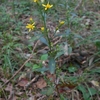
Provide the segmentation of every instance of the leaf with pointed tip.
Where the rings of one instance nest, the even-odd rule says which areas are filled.
[[[47,40],[43,37],[42,38],[41,36],[40,41],[48,46],[48,44]]]
[[[43,36],[40,34],[35,34],[35,36],[31,38],[30,42],[33,42],[37,40]]]

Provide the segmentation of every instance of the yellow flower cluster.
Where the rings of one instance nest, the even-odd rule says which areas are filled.
[[[33,19],[31,18],[28,20],[33,21]]]
[[[29,29],[29,32],[33,30],[35,27],[35,21],[34,23],[32,18],[28,19],[30,20],[30,24],[28,24],[27,23],[26,28]]]
[[[66,21],[59,21],[60,25],[63,25],[65,22]]]
[[[49,1],[46,5],[42,4],[43,8],[44,6],[46,11],[47,10],[53,7],[53,5],[49,4]]]
[[[28,30],[29,28],[29,32],[33,30],[35,28],[35,24],[32,18],[29,19],[31,24],[27,24],[26,27]],[[49,3],[49,2],[46,4],[42,4],[42,5],[44,8],[44,10],[47,10],[53,7],[54,6]],[[58,30],[58,28],[59,28],[66,22],[64,21],[59,21],[59,24],[56,30]],[[33,0],[33,2],[38,3],[40,1],[38,0]],[[43,27],[40,28],[42,32],[46,29]],[[44,0],[39,0],[42,2],[44,2]]]
[[[27,24],[26,28],[29,29],[29,32],[33,30],[35,28],[35,24],[34,26],[35,23],[31,23],[33,24]]]
[[[41,31],[44,31],[45,28],[43,27],[41,27]]]
[[[47,10],[53,7],[53,5],[49,4],[49,1],[46,5],[44,4],[41,5],[46,8],[44,9]],[[40,1],[38,0],[33,0],[33,2],[38,3]],[[42,4],[44,1],[45,0],[41,0]]]
[[[35,23],[32,18],[29,19],[30,23],[31,24],[27,24],[26,27],[28,30],[29,28],[29,32],[33,30],[34,30],[35,26]],[[42,32],[46,29],[43,27],[40,28]]]

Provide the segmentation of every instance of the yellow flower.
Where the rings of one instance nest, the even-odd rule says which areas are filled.
[[[44,27],[41,27],[41,31],[44,31]]]
[[[38,2],[38,0],[33,0],[33,2]]]
[[[59,21],[60,25],[63,25],[65,22],[66,21]]]
[[[26,28],[29,29],[29,32],[35,28],[35,24],[34,26],[35,23],[31,24],[27,24]]]
[[[45,10],[49,9],[54,5],[50,5],[49,2],[45,5],[43,3],[42,6],[45,7]]]
[[[33,19],[31,18],[28,20],[33,21]]]

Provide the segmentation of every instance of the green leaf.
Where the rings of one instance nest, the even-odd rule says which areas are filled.
[[[87,91],[84,85],[80,85],[76,88],[78,88],[78,90],[82,92],[84,100],[91,100],[89,99],[90,95]]]
[[[68,47],[68,54],[70,55],[72,52],[72,47]]]
[[[69,100],[67,98],[62,95],[64,94],[60,94],[60,100]]]
[[[42,73],[45,73],[43,72],[48,71],[48,68],[44,67],[40,68],[37,70]]]
[[[100,73],[100,68],[96,68],[92,70],[90,70],[91,75],[92,74],[97,73]]]
[[[52,87],[50,87],[46,89],[41,91],[41,94],[50,96],[54,91],[54,88]]]
[[[48,54],[43,54],[41,57],[42,62],[43,61],[48,59]]]
[[[73,66],[69,66],[71,67],[68,67],[68,71],[70,72],[74,72],[77,71],[77,68]]]
[[[29,62],[24,65],[27,67],[32,67],[32,63]]]
[[[56,59],[65,53],[62,51],[58,52],[57,53],[55,59]]]
[[[89,88],[89,89],[91,93],[91,95],[93,95],[97,94],[97,90],[94,88]]]
[[[40,34],[35,34],[35,36],[31,38],[30,42],[33,42],[37,40],[43,36]]]
[[[65,78],[69,81],[69,82],[74,83],[74,84],[78,82],[79,78],[78,80],[78,76],[69,76]]]
[[[99,49],[100,47],[100,40],[95,40],[95,44]]]
[[[49,60],[49,70],[52,75],[55,71],[55,65],[56,67],[55,61],[53,57],[52,56]]]
[[[38,66],[40,65],[35,64],[34,64],[32,68],[34,72],[35,71],[39,71],[37,70],[42,67]]]
[[[41,42],[48,46],[48,44],[47,40],[43,37],[41,37],[40,40]]]

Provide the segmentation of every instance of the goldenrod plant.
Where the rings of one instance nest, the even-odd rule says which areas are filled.
[[[49,60],[49,63],[48,63],[48,68],[45,67],[45,69],[48,69],[46,71],[48,70],[49,71],[53,74],[55,73],[56,67],[57,65],[56,65],[56,61],[55,59],[57,55],[57,52],[60,51],[58,50],[59,49],[59,46],[58,45],[54,47],[53,45],[52,39],[51,39],[52,37],[49,36],[50,35],[49,30],[47,26],[47,21],[48,19],[47,19],[47,16],[49,15],[49,10],[51,10],[53,8],[53,4],[52,4],[49,1],[47,3],[45,1],[42,1],[42,0],[33,0],[33,3],[36,3],[37,9],[39,11],[39,14],[40,14],[41,18],[42,18],[43,26],[40,28],[40,34],[39,35],[42,34],[42,35],[41,35],[42,37],[40,38],[40,41],[41,41],[48,46],[49,50],[47,51],[47,54],[43,54],[42,58],[46,56],[46,60],[48,59]],[[29,30],[29,32],[34,31],[35,32],[35,31],[38,31],[39,29],[35,27],[35,22],[34,23],[32,18],[29,19],[29,23],[26,25],[26,28]],[[60,29],[61,26],[64,25],[65,21],[61,20],[60,20],[56,29],[53,34],[55,34]],[[40,65],[43,67],[41,64],[37,65],[38,68],[39,68],[40,71]],[[33,66],[34,68],[33,69],[35,69],[36,68],[36,65],[35,66]],[[37,29],[34,31],[35,28]],[[37,40],[37,41],[39,41]],[[41,54],[42,55],[42,54]],[[48,56],[47,56],[48,55]]]

